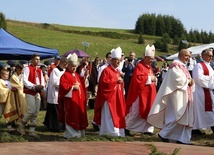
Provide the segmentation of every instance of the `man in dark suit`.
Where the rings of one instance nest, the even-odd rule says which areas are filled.
[[[125,61],[123,65],[122,72],[126,73],[124,74],[125,90],[125,97],[127,96],[130,83],[133,71],[138,61],[137,60],[135,57],[135,53],[134,52],[130,52],[129,55],[129,56]]]

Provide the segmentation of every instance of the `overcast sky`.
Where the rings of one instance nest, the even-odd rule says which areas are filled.
[[[43,23],[58,24],[74,26],[97,27],[106,28],[135,29],[135,24],[139,16],[145,13],[153,13],[172,16],[175,18],[180,20],[188,31],[192,28],[200,31],[203,30],[208,32],[211,31],[214,33],[214,21],[213,14],[214,0],[145,0],[0,0],[0,11],[5,15],[7,19],[30,22]]]

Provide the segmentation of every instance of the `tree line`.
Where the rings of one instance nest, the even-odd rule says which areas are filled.
[[[214,42],[214,34],[210,31],[209,33],[203,30],[199,31],[196,29],[191,29],[188,33],[187,31],[184,27],[184,26],[180,20],[173,17],[174,16],[165,15],[157,14],[159,15],[153,14],[148,14],[148,13],[140,16],[137,20],[135,26],[135,33],[140,34],[140,38],[142,37],[141,35],[148,35],[161,36],[162,38],[163,39],[156,40],[155,43],[157,47],[166,52],[167,52],[165,48],[167,48],[167,43],[181,46],[183,40],[185,40],[192,43],[198,43],[207,44],[213,42]]]

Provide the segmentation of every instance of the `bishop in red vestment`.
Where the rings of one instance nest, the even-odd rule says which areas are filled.
[[[119,136],[123,137],[125,136],[124,132],[125,124],[125,110],[124,89],[124,83],[117,68],[119,67],[120,61],[122,51],[120,47],[119,47],[112,52],[112,57],[111,64],[106,67],[102,72],[99,82],[98,87],[98,91],[95,106],[94,116],[94,120],[93,120],[96,124],[100,125],[100,129],[99,134],[102,135],[106,135]]]
[[[154,59],[155,49],[154,45],[151,46],[147,45],[144,59],[138,63],[134,70],[131,81],[129,90],[128,91],[128,95],[126,101],[126,115],[127,113],[126,120],[126,134],[129,135],[129,131],[139,132],[147,134],[152,134],[154,130],[154,127],[147,123],[147,117],[152,106],[154,100],[156,96],[156,82],[157,78],[154,75],[153,70],[151,64]]]
[[[87,116],[86,101],[86,91],[83,78],[82,79],[76,71],[78,58],[76,54],[72,54],[68,60],[68,66],[64,74],[61,76],[60,81],[58,99],[59,116],[59,120],[60,122],[65,124],[66,128],[66,131],[64,135],[65,138],[69,138],[80,137],[85,135],[85,129],[87,128],[88,124]]]

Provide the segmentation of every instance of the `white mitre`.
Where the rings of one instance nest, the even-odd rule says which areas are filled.
[[[155,55],[155,47],[153,44],[150,48],[149,44],[148,44],[145,49],[145,56],[147,56],[154,57]]]
[[[114,48],[109,52],[112,53],[115,49]]]
[[[119,47],[117,47],[117,48],[113,50],[111,54],[112,58],[116,58],[121,59],[122,51],[123,50]]]
[[[78,57],[76,53],[72,53],[74,54],[69,54],[67,57],[68,63],[75,65],[78,65]]]

